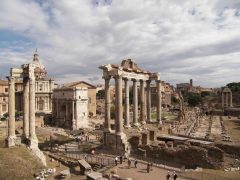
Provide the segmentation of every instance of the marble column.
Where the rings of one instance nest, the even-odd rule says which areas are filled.
[[[130,127],[129,114],[129,79],[126,78],[124,79],[125,83],[125,125],[126,127]]]
[[[74,104],[75,104],[74,100],[72,100],[72,128],[73,130],[76,129],[76,125],[75,114],[75,108]]]
[[[38,148],[38,141],[35,130],[35,78],[33,75],[31,78],[30,76],[29,87],[29,127],[30,131],[28,132],[30,132],[29,136],[30,140],[30,147],[33,148]]]
[[[226,105],[226,107],[229,107],[229,98],[228,100],[229,93],[227,91],[225,94],[226,101],[225,99]]]
[[[151,90],[150,83],[151,85],[151,80],[148,80],[147,83],[147,121],[150,122],[151,122]]]
[[[65,116],[66,114],[65,121],[68,121],[68,101],[66,101],[66,105],[65,109],[66,107],[65,111],[66,109],[66,113]]]
[[[230,92],[230,107],[233,107],[232,100],[232,92]]]
[[[104,77],[105,83],[105,124],[104,122],[105,131],[110,132],[111,130],[111,123],[110,108],[111,108],[110,105],[111,107],[110,96],[110,85],[109,85],[111,77],[109,75],[108,77]]]
[[[157,90],[157,121],[160,123],[162,123],[161,116],[161,106],[162,102],[161,97],[161,80],[156,80]]]
[[[123,133],[123,116],[122,99],[122,77],[118,75],[114,77],[115,79],[115,83],[116,87],[115,92],[116,90],[116,100],[115,104],[117,115],[115,119],[116,121],[115,120],[116,129],[116,133],[117,135]]]
[[[136,126],[138,126],[138,94],[137,81],[135,78],[133,81],[133,124]]]
[[[224,108],[224,92],[222,92],[222,108]]]
[[[24,78],[23,81],[23,104],[24,106],[23,111],[24,109],[23,116],[23,138],[29,138],[29,80],[28,78]]]
[[[9,82],[9,88],[8,105],[8,112],[9,116],[8,123],[8,147],[15,146],[15,141],[16,137],[15,132],[15,79],[14,77],[10,77],[8,78]]]
[[[145,95],[145,86],[144,88],[145,81],[141,80],[140,81],[140,106],[141,104],[140,109],[140,119],[141,123],[144,123],[142,124],[146,123],[146,113],[145,108],[146,110],[145,106],[146,108]]]

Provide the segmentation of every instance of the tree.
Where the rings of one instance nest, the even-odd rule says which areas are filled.
[[[210,96],[210,92],[208,91],[202,91],[201,93],[201,97],[203,97]]]
[[[171,96],[171,101],[173,104],[177,104],[179,101],[175,96]]]
[[[226,86],[230,88],[232,92],[239,92],[240,90],[240,82],[231,82],[233,83],[228,83]]]
[[[99,90],[96,95],[97,99],[104,99],[105,95],[105,90]]]
[[[194,107],[195,106],[199,105],[202,101],[202,99],[200,95],[201,94],[193,93],[187,93],[185,97],[186,98],[189,105],[190,106]]]

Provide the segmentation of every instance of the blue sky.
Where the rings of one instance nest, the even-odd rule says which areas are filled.
[[[38,48],[40,59],[47,69],[49,76],[54,77],[58,83],[80,80],[85,80],[95,84],[103,82],[101,72],[98,68],[99,65],[111,63],[120,64],[123,59],[132,58],[138,63],[140,67],[149,71],[160,72],[162,79],[173,84],[187,82],[192,78],[195,84],[207,87],[215,87],[222,86],[229,82],[238,82],[240,75],[240,30],[240,0],[188,0],[184,1],[174,0],[81,0],[47,0],[12,0],[10,1],[0,1],[0,75],[3,77],[7,75],[10,67],[18,67],[22,64],[31,62],[34,51]]]

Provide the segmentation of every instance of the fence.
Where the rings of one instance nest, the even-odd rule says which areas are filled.
[[[102,157],[98,155],[83,154],[77,153],[72,153],[74,152],[70,153],[68,153],[70,152],[66,153],[66,156],[73,159],[84,159],[88,162],[94,164],[99,164],[103,166],[107,166],[114,165],[114,159],[105,157]]]

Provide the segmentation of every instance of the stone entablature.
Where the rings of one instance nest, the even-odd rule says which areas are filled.
[[[152,80],[160,80],[160,74],[158,73],[152,73],[145,71],[140,70],[137,68],[133,69],[130,65],[128,69],[126,65],[125,67],[110,64],[106,65],[103,65],[98,68],[103,69],[103,78],[108,78],[108,76],[113,76],[111,77],[120,76],[124,79],[125,78],[131,80],[131,79],[140,80],[145,80],[143,81]],[[133,61],[129,59],[128,61]]]

